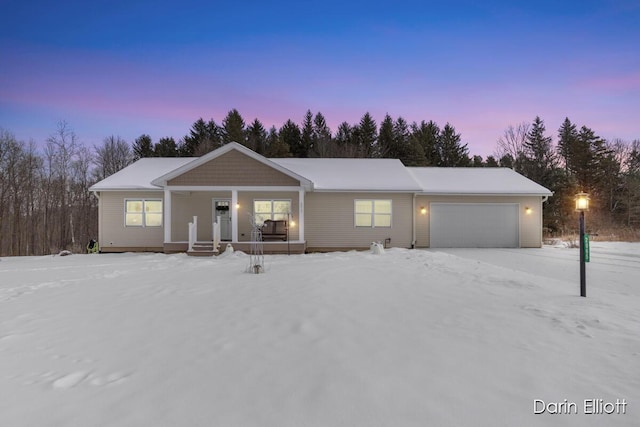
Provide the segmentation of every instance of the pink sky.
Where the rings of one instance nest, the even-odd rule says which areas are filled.
[[[491,155],[506,127],[540,116],[545,122],[548,134],[554,137],[565,116],[578,126],[587,125],[603,138],[640,139],[640,35],[637,24],[640,9],[627,1],[554,4],[545,0],[531,8],[498,1],[481,5],[463,0],[450,5],[428,2],[406,2],[405,9],[378,11],[373,3],[368,11],[345,3],[330,3],[311,14],[283,5],[251,10],[219,5],[212,9],[198,4],[196,16],[184,9],[168,15],[169,4],[151,10],[141,6],[132,11],[119,4],[110,9],[92,11],[69,4],[57,9],[29,7],[17,2],[8,5],[11,18],[0,34],[3,69],[0,78],[0,126],[14,133],[20,140],[43,142],[61,120],[67,121],[86,145],[98,145],[108,135],[119,135],[130,142],[145,132],[155,140],[168,135],[180,140],[199,117],[220,123],[230,109],[237,108],[248,124],[256,117],[268,128],[291,119],[300,123],[306,111],[321,112],[334,132],[343,120],[355,125],[365,112],[370,112],[379,124],[386,113],[411,121],[434,120],[442,127],[448,122],[454,126],[472,155]],[[19,25],[22,14],[34,25]]]

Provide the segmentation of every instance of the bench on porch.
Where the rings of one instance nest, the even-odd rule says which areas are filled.
[[[263,226],[261,227],[262,235],[262,240],[278,240],[287,241],[287,221],[283,220],[265,220]]]

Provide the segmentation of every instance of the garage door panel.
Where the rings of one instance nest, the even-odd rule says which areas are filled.
[[[519,208],[518,204],[496,204],[432,203],[430,210],[430,247],[519,247],[519,221],[518,216]]]

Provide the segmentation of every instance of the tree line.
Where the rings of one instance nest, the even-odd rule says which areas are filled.
[[[208,121],[200,118],[192,126],[188,134],[177,142],[171,137],[164,137],[154,143],[149,135],[143,134],[134,141],[132,148],[136,159],[146,157],[180,157],[201,156],[232,141],[242,144],[262,155],[273,158],[286,157],[332,157],[399,158],[405,165],[418,166],[470,166],[472,162],[466,144],[461,143],[461,136],[449,122],[442,129],[433,121],[414,122],[410,124],[402,117],[394,119],[387,114],[379,126],[369,113],[365,113],[357,124],[341,123],[334,135],[328,126],[325,117],[319,112],[315,114],[307,110],[300,125],[289,118],[278,130],[274,125],[268,130],[257,118],[248,124],[236,109],[232,109],[219,125],[212,119]]]
[[[591,226],[636,231],[640,222],[640,142],[606,141],[584,125],[579,129],[567,118],[558,130],[557,143],[547,133],[543,120],[536,116],[532,124],[524,122],[507,128],[497,142],[495,154],[484,159],[480,156],[470,156],[467,144],[462,143],[462,137],[449,122],[442,127],[433,121],[408,122],[402,117],[393,119],[388,113],[378,125],[368,112],[355,125],[343,121],[333,133],[321,113],[306,112],[300,124],[288,119],[279,129],[272,125],[268,130],[257,118],[247,125],[239,112],[233,108],[220,123],[197,119],[183,138],[164,137],[155,142],[146,133],[135,139],[132,144],[115,135],[107,136],[101,145],[91,149],[83,145],[67,122],[61,122],[40,150],[34,142],[18,141],[10,131],[0,128],[0,256],[49,254],[64,249],[82,251],[89,240],[97,238],[97,198],[89,193],[89,187],[138,159],[146,157],[184,157],[201,156],[234,140],[267,157],[302,157],[398,158],[407,166],[468,167],[509,167],[555,192],[544,205],[545,230],[550,234],[567,234],[575,229],[572,196],[578,191],[588,191],[592,199]]]
[[[548,234],[564,235],[575,231],[576,225],[573,198],[578,192],[588,192],[591,200],[588,224],[588,232],[606,234],[605,238],[640,239],[640,139],[629,142],[620,139],[606,140],[584,125],[579,128],[567,117],[558,129],[556,143],[547,133],[544,121],[537,116],[532,123],[525,122],[509,126],[497,143],[497,155],[502,166],[509,167],[551,190],[555,194],[544,204],[544,224]]]

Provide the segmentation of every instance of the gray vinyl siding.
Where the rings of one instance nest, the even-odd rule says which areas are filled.
[[[213,199],[231,199],[231,191],[223,192],[172,192],[172,222],[171,235],[174,242],[188,240],[188,223],[192,221],[194,215],[198,217],[198,241],[212,241],[213,205]],[[251,241],[251,216],[253,212],[253,201],[257,199],[266,200],[270,199],[283,200],[291,200],[292,208],[292,218],[297,224],[299,221],[298,206],[299,192],[253,192],[239,191],[238,196],[238,203],[240,207],[238,211],[238,241]],[[298,240],[298,225],[290,228],[290,241]]]
[[[140,191],[124,192],[101,192],[99,202],[99,243],[101,250],[107,251],[111,248],[129,248],[133,250],[137,248],[148,250],[162,250],[163,246],[164,226],[158,227],[126,227],[124,219],[125,213],[125,199],[146,199],[163,200],[163,191]]]
[[[305,237],[308,249],[368,248],[371,242],[378,241],[384,242],[386,238],[391,238],[390,246],[410,248],[412,240],[412,205],[413,195],[401,193],[341,193],[315,192],[305,194]],[[392,200],[392,226],[388,228],[383,227],[375,228],[355,227],[354,218],[354,203],[355,199],[379,199]]]
[[[171,192],[171,206],[172,210],[171,215],[172,220],[171,229],[171,240],[175,242],[183,242],[188,241],[188,223],[193,221],[193,216],[198,216],[198,231],[197,240],[202,241],[208,241],[212,240],[213,207],[213,198],[226,199],[231,199],[231,191],[213,192],[208,191],[206,192]]]
[[[542,198],[539,196],[416,196],[416,247],[430,247],[430,223],[431,203],[514,203],[519,205],[519,233],[520,247],[526,248],[542,246]],[[531,214],[527,215],[525,211],[526,206],[532,209]],[[420,211],[421,207],[425,207],[427,212],[422,215]]]
[[[167,185],[174,186],[300,186],[299,181],[275,169],[244,154],[234,150],[224,154],[181,175],[170,180]]]
[[[253,214],[254,200],[291,200],[292,219],[297,224],[289,229],[289,241],[297,241],[299,237],[299,192],[265,192],[261,191],[249,192],[243,191],[238,193],[238,202],[240,206],[238,213],[238,241],[251,241],[251,217]],[[305,225],[309,222],[305,221]]]

